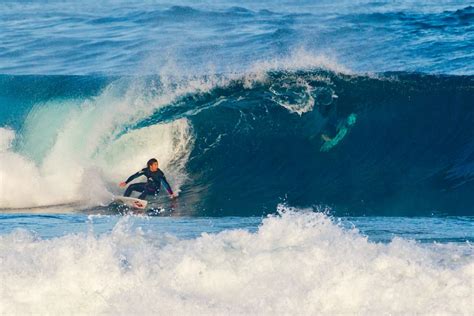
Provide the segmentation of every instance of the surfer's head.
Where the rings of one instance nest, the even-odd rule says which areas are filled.
[[[147,166],[150,170],[150,171],[154,172],[158,170],[159,164],[157,159],[153,158],[151,159],[147,162]]]

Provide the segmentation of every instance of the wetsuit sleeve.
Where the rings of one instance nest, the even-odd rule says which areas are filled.
[[[162,183],[165,188],[170,195],[173,195],[173,192],[170,185],[167,180],[165,176],[163,176],[161,182],[162,180]]]
[[[125,183],[129,184],[128,183],[132,181],[138,177],[142,176],[145,173],[142,171],[140,171],[130,176],[125,182]]]

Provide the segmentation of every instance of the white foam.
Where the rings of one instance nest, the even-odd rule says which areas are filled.
[[[184,168],[192,143],[192,137],[189,123],[184,119],[140,129],[130,130],[121,135],[125,128],[151,115],[157,108],[169,104],[173,98],[199,88],[197,84],[172,90],[163,90],[159,92],[145,89],[145,84],[139,81],[124,86],[120,80],[111,84],[98,96],[87,100],[52,101],[44,104],[37,104],[30,112],[24,124],[20,145],[14,147],[10,146],[15,134],[10,129],[0,129],[1,154],[0,159],[0,208],[13,208],[30,207],[78,202],[88,204],[109,203],[113,193],[120,193],[116,183],[124,180],[131,174],[144,167],[147,160],[153,157],[158,158],[174,189],[178,191],[186,176]]]
[[[256,233],[235,229],[216,234],[204,234],[196,239],[182,240],[159,234],[145,233],[140,229],[130,229],[131,218],[121,219],[112,232],[98,237],[92,235],[70,235],[49,240],[41,240],[24,231],[19,231],[0,237],[1,280],[0,303],[0,314],[146,314],[186,315],[207,314],[211,315],[250,314],[272,315],[279,314],[329,315],[340,314],[474,314],[472,301],[474,276],[473,248],[469,245],[422,245],[398,238],[387,244],[372,243],[355,231],[343,230],[324,215],[315,213],[294,213],[288,210],[281,217],[268,217]],[[467,247],[471,256],[459,255],[459,248]]]
[[[13,141],[15,138],[15,134],[13,130],[8,128],[1,128],[0,126],[0,152],[4,152],[9,150],[11,148]]]
[[[274,94],[273,101],[293,113],[296,113],[301,116],[303,114],[307,112],[312,111],[315,103],[314,97],[312,95],[313,89],[304,79],[300,78],[298,81],[297,79],[292,89],[301,88],[305,91],[299,95],[296,102],[289,102],[286,100],[281,100],[280,97],[279,92],[272,87],[270,87],[270,91]]]

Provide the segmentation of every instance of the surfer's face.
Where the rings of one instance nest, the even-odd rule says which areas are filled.
[[[158,166],[158,162],[155,162],[153,163],[149,166],[150,170],[150,171],[154,172],[158,170],[159,164]]]

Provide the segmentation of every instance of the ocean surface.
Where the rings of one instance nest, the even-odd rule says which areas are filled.
[[[474,3],[467,1],[187,1],[6,1],[0,2],[0,314],[201,314],[212,315],[235,314],[474,314]],[[116,185],[140,169],[154,156],[179,198],[171,201],[163,191],[145,211],[132,210],[110,202],[124,191]]]

